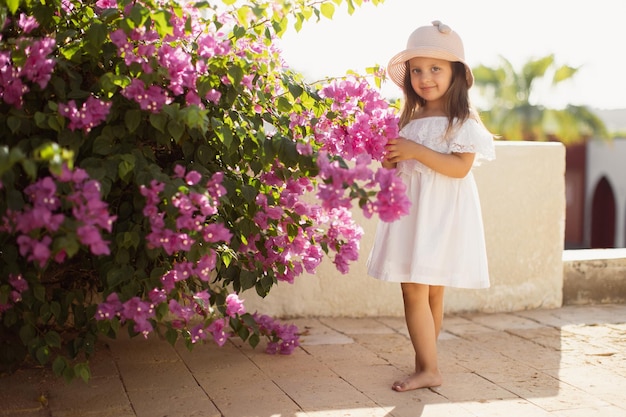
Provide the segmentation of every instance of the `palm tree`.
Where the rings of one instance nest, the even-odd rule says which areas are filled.
[[[537,81],[546,76],[549,70],[555,68],[554,55],[549,55],[542,58],[528,61],[523,67],[521,72],[517,72],[509,61],[500,56],[502,64],[499,68],[490,68],[482,65],[473,69],[476,84],[490,104],[491,109],[480,113],[486,126],[493,132],[506,140],[525,140],[534,141],[557,140],[567,143],[573,143],[592,137],[608,137],[604,123],[586,106],[569,105],[564,109],[550,109],[543,106],[529,103],[529,98]],[[555,85],[574,76],[579,69],[564,65],[554,69],[552,84]]]

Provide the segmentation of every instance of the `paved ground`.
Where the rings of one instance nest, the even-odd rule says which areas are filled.
[[[335,318],[295,320],[304,334],[301,347],[292,356],[272,356],[233,341],[221,349],[212,344],[198,347],[190,353],[184,346],[171,347],[168,343],[152,339],[114,340],[103,347],[92,366],[93,377],[88,385],[80,381],[68,385],[41,369],[28,369],[0,379],[0,416],[161,417],[165,416],[250,417],[426,417],[431,416],[480,417],[626,417],[626,305],[568,307],[556,310],[537,310],[506,314],[478,314],[449,316],[444,319],[444,331],[439,344],[441,364],[445,379],[443,387],[398,394],[389,388],[394,380],[410,371],[413,355],[402,318],[355,319]]]

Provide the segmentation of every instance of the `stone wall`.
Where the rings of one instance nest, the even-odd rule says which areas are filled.
[[[582,305],[616,303],[626,303],[626,248],[619,249],[594,249],[565,251],[563,257],[563,266],[564,270],[563,277],[563,305]]]
[[[561,143],[496,142],[497,159],[474,169],[481,197],[492,286],[485,290],[446,289],[445,312],[505,312],[536,308],[556,308],[562,305],[563,266],[562,259],[564,235],[565,205],[564,175],[565,167],[565,148]],[[352,317],[375,316],[403,316],[402,296],[399,284],[381,282],[366,275],[365,263],[373,242],[377,219],[366,220],[356,209],[354,215],[366,232],[361,243],[361,260],[351,266],[350,273],[345,276],[336,271],[331,261],[325,260],[315,276],[304,275],[296,279],[295,284],[279,283],[265,299],[260,299],[253,290],[242,294],[249,311],[256,311],[282,317],[319,316]]]

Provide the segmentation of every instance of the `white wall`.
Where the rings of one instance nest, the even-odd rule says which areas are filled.
[[[565,217],[565,191],[564,187],[565,147],[559,143],[510,142],[496,142],[497,159],[475,169],[475,174],[481,196],[492,286],[485,290],[446,289],[446,312],[478,311],[487,312],[507,312],[541,307],[556,308],[562,304],[563,265],[562,260]],[[253,290],[242,294],[249,311],[257,311],[281,317],[312,316],[403,316],[402,298],[399,284],[382,282],[367,276],[365,263],[373,242],[377,219],[366,220],[358,210],[353,215],[366,231],[361,244],[361,259],[351,266],[350,274],[343,275],[336,271],[332,263],[326,259],[315,276],[303,275],[292,285],[282,282],[273,288],[266,299],[260,299]]]

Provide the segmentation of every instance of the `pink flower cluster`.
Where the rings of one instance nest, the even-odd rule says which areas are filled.
[[[58,263],[63,262],[67,255],[63,247],[53,256],[50,246],[54,237],[66,220],[68,207],[78,225],[75,232],[80,243],[88,247],[93,255],[104,255],[110,253],[107,241],[103,240],[101,233],[104,230],[111,232],[116,216],[109,216],[108,205],[101,199],[99,182],[90,179],[87,173],[81,169],[70,170],[65,166],[60,175],[56,175],[44,177],[25,188],[24,192],[29,203],[20,211],[7,210],[0,231],[17,234],[17,240],[20,255],[43,268],[52,257]],[[57,181],[69,185],[71,192],[66,195],[58,189]]]
[[[137,333],[141,333],[146,337],[154,329],[151,321],[155,316],[154,304],[142,300],[138,297],[134,297],[122,303],[116,293],[111,293],[103,303],[99,304],[95,316],[96,320],[110,320],[118,316],[123,323],[131,319],[134,323],[134,329]]]
[[[22,276],[21,274],[15,275],[10,273],[8,279],[10,285],[12,289],[10,293],[10,298],[8,303],[0,303],[0,315],[5,311],[9,309],[15,304],[22,300],[22,293],[29,289],[28,283]]]
[[[36,84],[42,89],[49,83],[56,62],[50,57],[56,45],[54,37],[34,38],[22,36],[18,38],[9,51],[0,51],[0,100],[18,108],[22,108],[24,95],[29,92],[31,88],[28,82]],[[18,23],[19,28],[26,34],[37,28],[38,24],[34,18],[21,14]],[[13,54],[27,57],[22,65],[16,66],[13,61]]]
[[[294,324],[284,325],[271,317],[266,315],[260,315],[255,313],[253,317],[259,326],[260,332],[263,335],[268,337],[269,341],[266,350],[267,353],[274,354],[278,353],[283,354],[291,354],[299,345],[299,336],[298,329]]]
[[[83,104],[80,109],[78,109],[74,100],[70,100],[67,104],[59,104],[59,114],[71,120],[68,126],[70,130],[82,129],[87,134],[94,127],[105,121],[111,108],[112,103],[103,101],[91,96]]]
[[[202,193],[191,191],[187,193],[178,191],[172,198],[171,205],[177,209],[175,221],[175,228],[166,227],[166,212],[160,210],[159,205],[162,199],[160,195],[166,185],[153,180],[149,186],[141,186],[140,192],[146,199],[146,204],[142,212],[150,221],[151,230],[147,237],[149,248],[161,248],[169,255],[182,251],[189,251],[198,238],[207,243],[229,242],[233,234],[221,223],[216,223],[210,219],[217,213],[219,198],[227,192],[221,184],[223,173],[219,172],[213,175],[206,185],[206,192]],[[188,185],[194,185],[201,180],[201,175],[193,170],[186,175],[180,166],[177,170],[177,175],[185,178]]]
[[[369,218],[377,212],[381,220],[388,222],[394,221],[400,217],[409,213],[410,207],[410,201],[406,194],[406,186],[396,175],[394,170],[389,170],[381,168],[374,173],[369,167],[371,160],[369,156],[364,154],[357,157],[353,167],[344,167],[337,161],[330,161],[325,152],[320,152],[317,163],[320,169],[320,176],[324,181],[319,187],[318,197],[322,200],[325,207],[338,207],[351,208],[352,195],[345,196],[346,191],[359,183],[366,189],[378,189],[375,202],[369,200],[362,206],[365,217]]]
[[[384,148],[389,138],[394,138],[398,136],[398,116],[389,105],[379,94],[375,89],[371,88],[366,80],[353,77],[342,79],[335,79],[321,90],[320,95],[331,100],[330,112],[322,116],[314,128],[315,132],[315,139],[322,144],[322,149],[333,155],[339,155],[346,159],[351,160],[362,154],[367,154],[376,160],[381,160],[384,155]]]
[[[303,196],[313,191],[313,186],[309,178],[290,179],[282,180],[271,171],[261,177],[262,182],[272,188],[266,193],[258,194],[255,202],[258,210],[254,219],[261,233],[247,237],[247,243],[239,248],[240,259],[249,270],[272,271],[274,276],[279,280],[292,283],[296,277],[306,272],[313,274],[324,256],[323,246],[334,253],[334,261],[341,272],[346,273],[350,262],[358,258],[358,245],[363,231],[353,220],[348,209],[337,207],[328,207],[306,202]],[[268,196],[278,192],[279,198],[270,200]],[[265,250],[258,251],[260,244]]]
[[[138,103],[141,109],[156,113],[165,105],[170,103],[177,97],[183,97],[186,104],[202,106],[202,100],[217,103],[221,95],[221,91],[211,88],[204,97],[197,96],[199,77],[210,77],[208,59],[229,54],[232,48],[231,41],[215,27],[200,23],[197,9],[185,6],[183,16],[172,15],[171,22],[173,31],[162,39],[157,31],[143,26],[133,29],[128,33],[121,29],[112,32],[110,36],[118,51],[118,55],[123,59],[127,66],[137,65],[145,75],[157,72],[165,74],[163,85],[152,83],[147,87],[141,79],[136,78],[121,92],[125,97]],[[196,53],[186,50],[183,45],[192,44],[198,45]],[[112,2],[100,0],[99,4],[102,8],[113,7]],[[220,86],[217,81],[215,87]]]
[[[143,300],[139,297],[135,296],[124,302],[120,301],[119,296],[115,293],[111,293],[106,300],[98,305],[95,317],[97,321],[118,318],[122,324],[131,320],[134,324],[133,330],[146,336],[155,329],[153,323],[156,316],[156,307],[161,304],[167,303],[169,313],[174,317],[171,322],[172,328],[187,331],[191,342],[196,343],[207,339],[208,335],[212,335],[214,340],[219,346],[223,346],[231,335],[226,329],[226,318],[233,318],[246,312],[242,301],[235,292],[228,295],[225,302],[226,317],[219,317],[209,305],[210,294],[207,289],[196,293],[191,296],[183,295],[181,301],[168,297],[165,291],[154,288],[148,295],[148,300]],[[195,325],[190,329],[187,329],[195,315],[199,315],[210,318],[209,324],[203,322]]]

